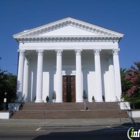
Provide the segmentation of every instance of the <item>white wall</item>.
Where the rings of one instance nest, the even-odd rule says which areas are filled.
[[[108,85],[109,87],[108,80],[108,76],[106,74],[108,71],[108,64],[107,55],[101,55],[101,72],[102,86],[102,94],[105,98],[105,101],[108,101],[108,95],[109,97],[108,93],[109,95]]]
[[[29,83],[28,86],[29,84],[28,90],[28,95],[29,93],[28,98],[29,101],[34,101],[34,97],[36,96],[36,85],[37,71],[37,52],[36,55],[30,55],[31,61],[30,59],[29,73]]]
[[[82,68],[83,72],[83,90],[85,90],[88,95],[88,101],[92,102],[90,101],[92,101],[92,96],[96,97],[95,96],[95,79],[94,81],[95,77],[95,72],[94,59],[94,55],[93,51],[91,52],[88,51],[86,52],[83,51],[82,55],[82,59],[83,69]]]
[[[55,89],[54,84],[54,80],[55,82],[54,76],[56,72],[56,66],[55,68],[56,62],[56,55],[55,51],[46,51],[45,53],[44,51],[44,56],[43,60],[44,58],[43,67],[43,97],[44,101],[46,101],[46,97],[48,96],[51,102],[52,97],[52,93]]]
[[[8,112],[0,112],[0,119],[9,119],[10,117],[10,113]]]

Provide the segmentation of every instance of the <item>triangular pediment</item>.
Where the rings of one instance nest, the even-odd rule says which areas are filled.
[[[73,36],[87,35],[97,35],[99,34],[95,33],[81,29],[80,29],[76,27],[74,27],[70,25],[63,27],[49,32],[43,33],[45,34],[41,34],[38,36],[66,36],[64,35],[68,36],[72,36],[75,35]]]
[[[15,39],[22,38],[26,38],[43,37],[51,37],[55,36],[59,37],[64,36],[98,36],[110,36],[123,37],[123,34],[117,32],[104,28],[98,26],[85,22],[76,19],[70,18],[66,18],[58,21],[53,22],[42,26],[21,32],[17,34],[13,35]]]

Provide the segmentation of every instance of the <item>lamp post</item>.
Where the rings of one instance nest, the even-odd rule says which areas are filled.
[[[6,99],[7,92],[5,92],[4,103],[4,110],[7,110],[7,97]]]

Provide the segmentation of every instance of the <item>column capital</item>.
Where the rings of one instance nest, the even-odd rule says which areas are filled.
[[[94,54],[96,55],[100,55],[100,53],[101,49],[94,49]]]
[[[76,56],[77,55],[81,55],[82,49],[75,49]]]
[[[119,49],[113,49],[112,51],[113,55],[118,55],[118,52],[121,50]]]
[[[43,54],[44,50],[39,50],[41,49],[35,51],[37,52],[39,56],[43,56]]]
[[[61,56],[63,51],[62,49],[59,49],[55,50],[57,55]]]
[[[18,50],[18,51],[21,56],[24,56],[25,50],[21,49]]]

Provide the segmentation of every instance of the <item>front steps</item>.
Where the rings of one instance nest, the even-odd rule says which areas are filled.
[[[111,102],[105,102],[101,103],[88,103],[85,105],[89,108],[85,112],[84,107],[84,103],[25,103],[23,106],[22,110],[20,110],[16,112],[14,112],[13,116],[10,118],[13,119],[53,119],[85,119],[104,118],[120,118],[118,117],[124,118],[128,118],[128,115],[126,111],[120,111],[118,104],[119,103],[114,102],[110,103]]]

